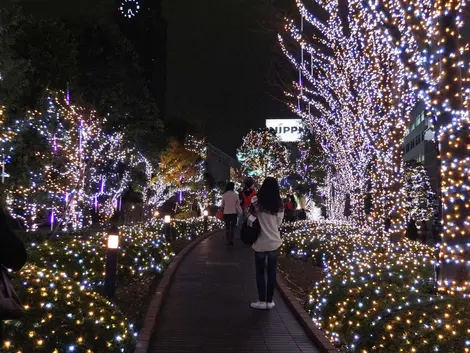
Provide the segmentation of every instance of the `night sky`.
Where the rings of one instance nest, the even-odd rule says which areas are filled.
[[[168,64],[166,113],[203,124],[202,129],[211,143],[230,154],[234,155],[236,148],[240,145],[242,136],[250,130],[265,126],[264,120],[268,117],[294,117],[282,100],[284,99],[281,87],[276,84],[279,61],[283,60],[277,44],[276,22],[271,10],[273,5],[270,1],[250,0],[163,0],[164,15],[168,24]],[[284,5],[279,2],[291,3],[291,0],[275,0],[280,3],[275,5],[280,11]]]

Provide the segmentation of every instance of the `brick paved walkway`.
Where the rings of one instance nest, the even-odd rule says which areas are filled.
[[[269,311],[258,311],[250,308],[249,303],[257,298],[255,282],[253,251],[238,241],[232,249],[225,245],[222,231],[198,244],[183,261],[178,269],[157,323],[156,331],[150,346],[150,353],[245,353],[249,352],[256,353],[272,352],[281,353],[319,353],[287,307],[279,293],[275,293],[276,309]]]

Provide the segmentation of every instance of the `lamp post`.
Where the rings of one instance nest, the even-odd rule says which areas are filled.
[[[203,212],[204,222],[204,232],[207,232],[208,230],[208,217],[209,213],[208,210],[204,210]]]
[[[115,295],[116,284],[117,270],[117,266],[119,243],[119,235],[117,227],[113,226],[110,230],[107,239],[107,244],[106,267],[105,276],[104,291],[106,298],[113,299]]]
[[[165,238],[168,240],[166,241],[171,241],[171,216],[169,215],[165,215],[164,218],[164,230]]]

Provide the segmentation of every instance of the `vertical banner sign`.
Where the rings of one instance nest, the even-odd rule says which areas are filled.
[[[280,138],[282,142],[296,142],[300,141],[302,129],[302,119],[266,119],[266,127],[269,129],[273,129]]]

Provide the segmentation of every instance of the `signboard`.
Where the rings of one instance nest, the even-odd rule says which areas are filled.
[[[300,140],[302,129],[302,123],[301,119],[266,119],[266,127],[269,128],[274,129],[276,133],[280,138],[284,142],[297,142]]]

